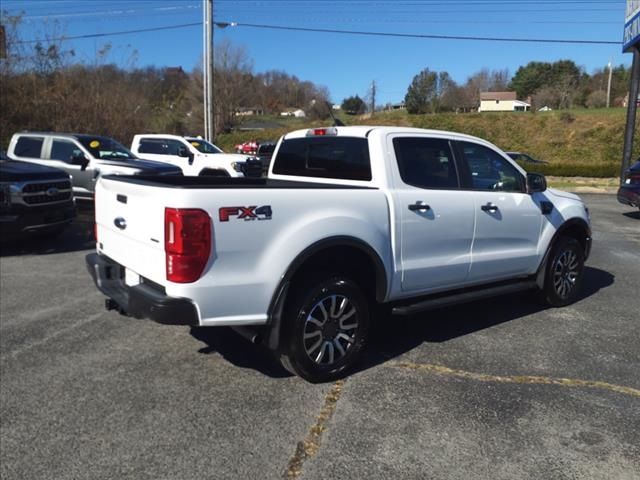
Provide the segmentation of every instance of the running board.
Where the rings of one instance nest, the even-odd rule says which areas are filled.
[[[391,312],[395,315],[410,315],[427,310],[435,309],[469,302],[501,295],[511,293],[537,288],[536,280],[527,280],[515,283],[505,284],[472,291],[466,291],[459,293],[424,300],[414,304],[394,307]]]

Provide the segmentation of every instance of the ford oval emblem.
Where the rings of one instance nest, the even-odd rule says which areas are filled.
[[[59,189],[55,187],[49,187],[45,192],[46,195],[50,197],[51,197],[55,196],[59,194]]]
[[[114,225],[118,228],[122,230],[126,229],[127,224],[125,219],[121,217],[116,217],[118,218],[114,219]]]

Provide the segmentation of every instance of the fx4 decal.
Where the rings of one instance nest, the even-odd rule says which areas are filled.
[[[222,207],[219,210],[219,220],[222,222],[228,222],[231,217],[237,217],[237,219],[244,219],[245,221],[258,220],[272,220],[272,209],[270,205],[260,206],[260,207],[255,206],[243,207],[245,206]]]

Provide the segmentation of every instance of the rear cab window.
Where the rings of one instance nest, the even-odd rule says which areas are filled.
[[[283,140],[274,159],[273,174],[296,176],[348,180],[371,181],[372,175],[367,138],[340,136],[320,136],[318,137],[292,138]]]
[[[42,158],[42,149],[44,141],[44,137],[39,137],[23,136],[18,138],[16,145],[14,149],[14,155],[19,157],[36,158]]]

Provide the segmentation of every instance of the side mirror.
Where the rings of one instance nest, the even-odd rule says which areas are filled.
[[[76,165],[80,165],[81,167],[81,171],[85,171],[88,165],[89,165],[89,161],[84,154],[85,153],[80,152],[76,152],[71,158],[71,164]]]
[[[178,151],[179,156],[184,158],[188,158],[188,161],[189,165],[193,165],[194,156],[185,146],[181,146]]]
[[[547,188],[547,184],[544,175],[533,173],[527,173],[527,193],[531,194],[538,192],[544,192]]]

